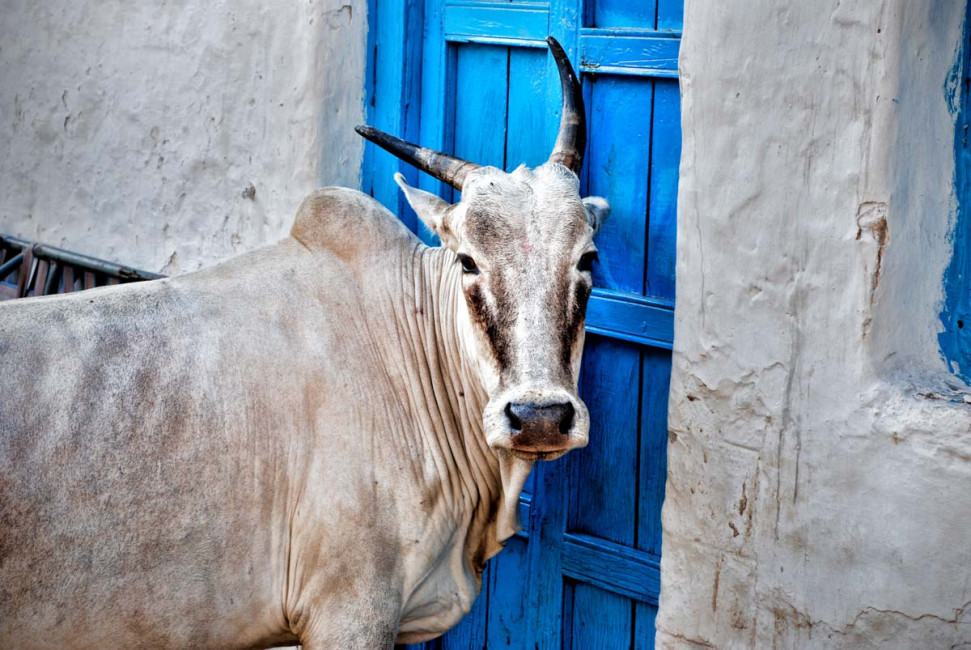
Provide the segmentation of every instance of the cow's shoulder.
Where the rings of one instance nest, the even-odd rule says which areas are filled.
[[[387,253],[397,247],[412,248],[418,240],[390,211],[373,198],[359,191],[338,187],[329,187],[316,190],[303,200],[291,231],[291,236],[312,251],[328,251],[349,262],[357,258],[383,252]]]

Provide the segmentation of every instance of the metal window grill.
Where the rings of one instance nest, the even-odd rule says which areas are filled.
[[[132,268],[45,244],[36,243],[19,237],[0,235],[0,301],[26,297],[66,293],[103,286],[157,279],[165,276]]]

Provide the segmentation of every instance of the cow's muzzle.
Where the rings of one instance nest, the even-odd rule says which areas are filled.
[[[589,415],[583,403],[577,397],[558,391],[532,391],[490,406],[493,417],[485,418],[492,423],[490,443],[494,448],[504,449],[520,457],[531,460],[549,460],[560,456],[571,449],[584,446],[588,440]]]
[[[514,445],[539,450],[547,447],[551,449],[561,447],[570,433],[575,413],[573,405],[569,402],[542,404],[533,402],[510,402],[504,407]]]

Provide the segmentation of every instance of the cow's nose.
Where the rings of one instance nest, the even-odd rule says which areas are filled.
[[[528,433],[534,430],[555,430],[564,435],[568,435],[573,425],[575,410],[571,402],[544,404],[539,404],[532,402],[509,402],[506,407],[505,412],[514,435],[521,433]]]

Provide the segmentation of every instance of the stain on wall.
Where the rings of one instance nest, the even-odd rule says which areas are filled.
[[[301,198],[320,185],[358,186],[362,143],[351,128],[363,119],[366,18],[365,0],[324,0],[295,3],[154,1],[150,2],[8,0],[0,13],[0,143],[0,230],[169,275],[194,270],[286,235]]]

